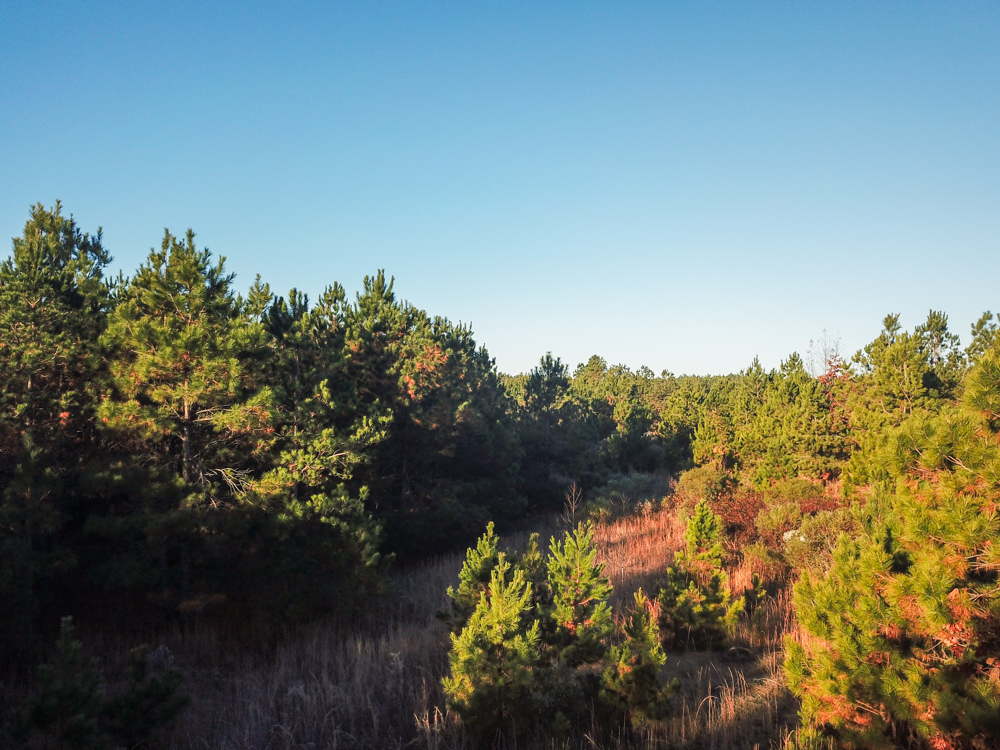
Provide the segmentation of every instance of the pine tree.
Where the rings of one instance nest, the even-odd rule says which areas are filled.
[[[62,747],[82,750],[105,748],[108,742],[100,722],[105,700],[102,691],[103,676],[97,658],[86,660],[82,654],[82,644],[75,639],[72,618],[67,617],[62,619],[59,639],[56,644],[56,659],[54,664],[41,665],[38,671],[38,689],[28,702],[27,733],[38,733],[55,741]]]
[[[677,553],[658,598],[660,630],[664,645],[676,648],[691,646],[698,648],[719,648],[744,608],[743,597],[733,598],[728,585],[728,576],[722,566],[722,520],[712,510],[707,500],[702,500],[696,507],[685,532],[686,551]]]
[[[723,550],[722,519],[713,512],[708,500],[702,500],[696,507],[693,515],[686,525],[685,536],[686,554],[681,553],[680,560],[689,572],[696,575],[709,572],[722,566]]]
[[[971,341],[964,351],[967,362],[971,365],[976,364],[983,355],[993,347],[998,338],[998,331],[1000,331],[1000,315],[995,315],[987,309],[971,327]]]
[[[250,519],[268,530],[265,549],[259,551],[250,570],[256,580],[248,579],[244,587],[262,589],[258,607],[274,611],[281,616],[303,618],[329,611],[349,612],[379,590],[387,561],[379,552],[381,527],[365,509],[366,487],[355,494],[346,487],[356,466],[364,460],[360,450],[382,438],[381,425],[363,420],[356,433],[345,438],[332,428],[315,433],[304,431],[292,439],[293,447],[279,453],[275,466],[258,480],[250,481],[239,495],[241,512],[252,508],[262,513]],[[250,561],[244,559],[242,566],[247,567]]]
[[[616,715],[624,716],[634,726],[662,719],[666,712],[666,696],[675,686],[671,685],[666,689],[661,686],[658,679],[659,670],[666,663],[666,657],[661,647],[659,632],[651,603],[640,588],[634,595],[634,604],[625,616],[621,629],[622,641],[611,649],[609,663],[602,676],[601,697],[602,703]]]
[[[944,409],[939,415],[920,414],[906,421],[875,458],[888,480],[877,485],[860,514],[861,532],[855,539],[843,538],[835,551],[832,567],[821,580],[805,574],[795,590],[795,611],[803,632],[789,641],[786,668],[792,690],[802,701],[802,724],[856,748],[980,748],[1000,745],[1000,691],[996,666],[1000,656],[1000,598],[996,584],[1000,558],[1000,522],[996,511],[1000,498],[1000,352],[994,346],[967,377],[962,404]]]
[[[460,571],[458,588],[451,587],[447,588],[447,595],[451,601],[451,612],[439,612],[437,616],[448,624],[453,633],[459,633],[464,629],[479,603],[482,594],[489,585],[494,571],[500,564],[504,556],[499,547],[499,538],[494,531],[494,523],[490,521],[485,532],[479,539],[475,547],[467,550],[466,558]]]
[[[488,518],[515,515],[524,508],[515,486],[520,457],[507,400],[492,358],[474,339],[470,327],[432,316],[396,297],[393,280],[382,271],[368,277],[352,305],[347,303],[341,286],[333,286],[310,314],[310,328],[326,336],[340,357],[317,357],[316,362],[329,368],[323,376],[333,397],[332,407],[321,406],[319,414],[331,414],[338,429],[353,429],[352,423],[366,417],[373,421],[388,417],[385,438],[370,448],[370,461],[359,466],[351,485],[370,488],[368,507],[385,528],[385,546],[403,556],[422,553],[427,547],[469,538]],[[296,343],[296,324],[284,321],[294,329],[285,339],[284,349]]]
[[[332,427],[347,428],[361,417],[374,415],[360,413],[353,384],[345,374],[350,362],[345,346],[347,305],[343,288],[337,283],[325,289],[316,305],[310,306],[308,297],[294,288],[289,292],[287,302],[284,297],[274,298],[266,288],[267,304],[260,317],[268,334],[270,352],[264,363],[265,379],[273,394],[276,430],[288,443],[294,443],[303,432],[313,434],[319,429]]]
[[[865,348],[854,355],[853,362],[856,373],[846,390],[846,408],[849,418],[853,451],[845,472],[849,487],[861,486],[886,479],[882,467],[872,462],[885,435],[904,421],[909,415],[937,409],[941,403],[936,392],[929,391],[928,384],[932,379],[929,350],[921,336],[902,331],[898,313],[885,318],[881,334]]]
[[[0,264],[0,486],[0,599],[0,664],[9,656],[24,656],[31,648],[36,610],[61,573],[73,567],[77,559],[63,532],[78,522],[82,503],[74,502],[75,487],[89,460],[98,453],[94,414],[102,368],[99,341],[110,305],[110,289],[102,273],[111,259],[102,244],[100,231],[94,236],[82,233],[73,218],[63,216],[59,202],[50,210],[36,204],[20,238],[14,238],[12,255]]]
[[[525,405],[528,410],[541,424],[546,447],[550,446],[559,402],[569,385],[568,369],[559,358],[553,358],[550,351],[531,372],[525,385]]]
[[[552,478],[555,472],[575,474],[574,470],[565,471],[563,455],[573,438],[568,434],[572,420],[566,418],[571,407],[568,403],[567,390],[570,384],[567,367],[559,358],[547,353],[527,375],[519,376],[516,382],[508,382],[508,390],[518,399],[519,436],[524,452],[524,460],[521,469],[521,489],[534,504],[554,508],[562,494],[562,486]]]
[[[103,524],[116,551],[135,545],[122,545],[120,534],[143,538],[147,546],[145,565],[158,568],[151,584],[159,584],[162,606],[179,606],[205,596],[212,600],[251,601],[253,597],[226,595],[235,581],[233,559],[258,546],[252,537],[269,532],[267,521],[239,507],[241,492],[273,454],[272,393],[260,383],[258,361],[265,344],[265,328],[258,316],[266,301],[258,288],[247,303],[231,291],[233,276],[225,271],[224,257],[214,261],[208,250],[196,248],[192,230],[181,241],[166,231],[159,251],[153,249],[134,277],[120,285],[102,342],[108,350],[110,377],[98,414],[108,442],[126,455],[125,464],[142,464],[146,482],[157,487],[140,493],[120,480],[108,480],[107,495],[140,495],[135,504],[144,512],[122,524],[112,516]],[[150,509],[143,495],[164,495],[162,506]],[[241,561],[240,569],[251,567],[249,559]],[[122,477],[129,475],[117,468],[112,474]]]
[[[59,445],[70,451],[87,435],[93,407],[96,375],[100,367],[100,353],[97,345],[110,303],[110,291],[102,273],[111,258],[103,246],[100,230],[95,236],[82,233],[72,218],[63,217],[59,202],[49,211],[39,204],[33,207],[22,237],[13,239],[13,254],[0,265],[0,381],[5,385],[0,394],[0,454],[5,464],[20,453],[22,437],[28,433],[35,444],[51,450]]]
[[[158,671],[152,668],[148,646],[141,646],[130,651],[127,680],[123,688],[107,697],[102,713],[102,722],[116,747],[135,748],[148,747],[155,737],[172,726],[190,703],[190,697],[181,689],[185,677],[181,671],[169,665],[163,665]]]
[[[75,637],[71,617],[62,620],[54,663],[39,666],[37,687],[27,702],[27,712],[14,730],[26,747],[52,747],[52,743],[67,750],[100,750],[147,747],[156,734],[172,725],[191,701],[181,689],[183,674],[169,666],[154,673],[150,666],[147,646],[131,651],[127,682],[121,689],[109,688],[97,658],[87,660],[83,657],[82,644]]]
[[[531,584],[532,592],[532,606],[541,623],[543,638],[547,638],[553,625],[552,620],[544,615],[552,610],[552,592],[549,585],[547,564],[548,560],[542,553],[539,546],[539,533],[529,534],[529,539],[522,553],[514,555],[512,559],[513,565],[524,572],[526,581]]]
[[[948,330],[948,316],[940,311],[930,310],[926,322],[915,328],[914,335],[918,339],[920,350],[928,364],[928,371],[925,377],[925,385],[931,393],[939,397],[948,398],[953,396],[966,366],[965,354],[960,348],[960,338]]]
[[[515,737],[533,729],[535,722],[532,695],[536,687],[539,643],[538,624],[530,615],[531,588],[520,569],[511,571],[511,565],[501,558],[492,570],[488,587],[481,593],[475,610],[461,633],[451,635],[450,674],[443,681],[450,708],[458,714],[468,732],[479,739],[494,741],[504,737]]]
[[[119,292],[118,304],[111,317],[104,341],[114,354],[112,362],[113,393],[102,402],[100,415],[107,426],[162,457],[186,483],[201,483],[225,477],[266,444],[259,440],[267,435],[271,394],[268,389],[254,390],[249,372],[240,359],[261,342],[249,339],[262,333],[262,328],[248,327],[230,287],[233,276],[225,272],[224,258],[213,264],[208,250],[197,250],[191,230],[182,242],[166,231],[160,251],[152,250],[147,261]]]
[[[607,599],[613,588],[604,573],[604,563],[598,562],[593,525],[581,523],[574,532],[567,532],[563,542],[552,538],[547,566],[549,585],[553,600],[551,615],[556,627],[553,640],[561,661],[572,667],[601,660],[607,653],[607,639],[613,629],[613,621]]]

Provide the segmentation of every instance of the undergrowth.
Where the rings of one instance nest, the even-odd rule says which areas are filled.
[[[189,677],[187,688],[193,703],[169,739],[171,749],[286,750],[309,748],[386,748],[423,747],[444,750],[468,746],[459,723],[446,709],[440,678],[447,672],[448,628],[434,614],[447,606],[446,589],[455,583],[464,556],[452,554],[397,571],[376,612],[347,634],[334,626],[318,624],[291,632],[267,655],[228,651],[211,630],[176,631],[166,642]],[[795,723],[796,706],[784,686],[781,669],[783,636],[792,628],[791,604],[784,579],[767,580],[772,594],[739,621],[731,647],[720,652],[670,652],[661,679],[680,681],[681,691],[671,699],[671,711],[666,721],[640,729],[600,735],[594,727],[578,726],[571,746],[692,749],[780,747]],[[683,543],[684,526],[669,509],[631,515],[598,524],[595,537],[615,590],[610,601],[618,618],[636,589],[655,590]],[[753,557],[730,569],[733,591],[743,591],[770,574]],[[539,529],[542,540],[559,530],[559,520],[551,518]],[[527,533],[504,538],[512,548],[521,548],[527,540]]]

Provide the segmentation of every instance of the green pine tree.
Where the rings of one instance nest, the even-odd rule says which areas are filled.
[[[491,572],[489,585],[481,593],[475,610],[461,633],[451,635],[450,674],[442,681],[451,709],[460,717],[468,733],[479,739],[497,741],[502,737],[516,737],[533,729],[536,721],[533,708],[533,694],[538,682],[539,644],[538,623],[530,615],[531,588],[520,570],[511,570],[511,565],[501,558]]]
[[[303,618],[329,611],[349,612],[379,590],[387,561],[379,552],[381,528],[365,507],[367,487],[354,494],[347,486],[355,467],[364,459],[361,450],[382,438],[382,425],[364,419],[356,432],[345,438],[332,428],[316,432],[304,431],[290,439],[291,446],[279,454],[274,466],[258,480],[251,480],[239,495],[241,512],[258,511],[250,516],[255,525],[267,528],[265,548],[259,551],[253,566],[244,558],[242,575],[252,572],[244,587],[259,589],[258,606],[285,617]]]
[[[77,558],[63,531],[79,523],[82,504],[74,497],[75,487],[89,460],[100,452],[93,417],[103,365],[99,343],[110,305],[110,288],[102,273],[111,259],[102,244],[100,231],[94,236],[82,233],[73,218],[64,216],[59,202],[51,209],[33,206],[22,237],[14,238],[12,255],[0,264],[0,489],[0,602],[0,663],[13,656],[24,658],[31,648],[37,607],[63,573],[76,565]]]
[[[190,702],[188,697],[181,689],[183,674],[168,665],[155,672],[151,669],[146,646],[132,650],[126,684],[118,688],[108,685],[97,658],[86,660],[82,654],[82,644],[75,637],[71,617],[62,620],[54,663],[39,666],[37,686],[27,702],[27,711],[14,732],[26,748],[62,748],[66,750],[105,750],[147,747],[157,734],[173,724]]]
[[[728,576],[723,568],[722,519],[713,512],[707,500],[702,500],[696,507],[685,532],[686,550],[677,553],[658,598],[660,630],[664,645],[674,648],[717,648],[722,645],[744,608],[744,598],[732,596],[728,583]]]
[[[457,588],[451,587],[447,588],[447,595],[451,601],[451,612],[438,612],[438,617],[448,624],[453,633],[459,633],[464,629],[479,603],[482,594],[489,586],[494,570],[498,567],[504,556],[499,547],[499,538],[494,531],[494,523],[490,521],[485,532],[478,540],[476,546],[468,549],[465,560],[459,574],[459,584]]]
[[[180,670],[165,664],[158,671],[152,668],[148,646],[140,646],[130,652],[127,680],[123,688],[107,697],[102,713],[102,722],[116,747],[133,748],[146,748],[160,734],[172,726],[190,703],[190,698],[182,689],[184,677]]]
[[[26,739],[32,735],[44,737],[47,745],[50,740],[60,747],[75,750],[88,750],[108,747],[109,742],[100,722],[105,700],[102,690],[103,677],[97,658],[86,660],[82,654],[82,644],[75,639],[72,618],[67,617],[62,619],[59,639],[56,644],[56,657],[54,663],[40,666],[38,672],[38,687],[28,703],[27,714]]]
[[[607,654],[607,640],[613,629],[613,621],[607,599],[613,589],[609,580],[604,574],[604,564],[598,561],[593,525],[581,523],[574,532],[567,532],[562,542],[552,537],[547,565],[549,586],[553,600],[551,617],[555,624],[553,643],[557,650],[559,659],[572,667],[600,661]]]
[[[634,604],[626,614],[621,627],[621,642],[611,648],[609,663],[603,674],[600,696],[604,706],[617,716],[624,716],[634,727],[661,719],[666,715],[666,697],[676,686],[662,687],[658,678],[659,670],[667,660],[660,643],[660,635],[652,605],[640,588],[634,595]]]
[[[101,365],[98,338],[103,329],[110,304],[110,289],[102,273],[111,259],[103,245],[100,231],[94,236],[82,233],[72,218],[63,216],[59,202],[49,211],[39,204],[33,207],[22,237],[13,239],[13,254],[0,265],[0,381],[5,385],[0,393],[0,455],[6,464],[21,452],[22,437],[30,434],[32,441],[50,451],[59,448],[72,452],[89,431],[95,397],[96,377]]]
[[[513,565],[524,572],[526,581],[532,585],[532,606],[537,616],[541,621],[541,626],[544,640],[551,629],[552,621],[544,615],[552,609],[552,592],[549,585],[548,577],[547,558],[540,550],[538,533],[530,533],[524,552],[514,555],[512,559]]]
[[[227,485],[222,480],[242,468],[248,457],[266,447],[271,407],[270,389],[255,389],[251,371],[241,360],[260,343],[263,327],[249,325],[230,289],[233,276],[225,272],[223,258],[213,263],[209,251],[196,249],[193,232],[189,230],[183,242],[166,232],[160,250],[153,250],[134,278],[122,287],[104,339],[112,354],[113,390],[100,407],[100,416],[110,429],[173,467],[186,484],[216,483],[221,489]]]
[[[805,574],[795,590],[794,604],[802,634],[789,640],[786,667],[792,691],[802,700],[801,717],[808,730],[835,737],[848,746],[870,748],[975,748],[1000,746],[1000,683],[998,679],[1000,598],[996,583],[1000,552],[1000,350],[988,350],[966,380],[963,401],[934,415],[917,414],[892,433],[885,448],[872,458],[887,480],[876,485],[867,504],[859,511],[861,531],[856,538],[843,537],[835,551],[833,565],[822,579]]]
[[[996,315],[987,310],[971,327],[971,341],[964,351],[967,362],[971,365],[976,364],[983,355],[993,347],[998,338],[998,331],[1000,331],[1000,315]]]

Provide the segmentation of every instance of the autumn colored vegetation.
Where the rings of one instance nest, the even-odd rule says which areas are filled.
[[[295,289],[279,296],[259,278],[240,294],[222,259],[168,231],[134,275],[113,277],[100,233],[88,236],[58,206],[35,206],[0,275],[0,744],[38,748],[565,747],[987,748],[1000,746],[1000,609],[997,507],[1000,494],[1000,342],[997,317],[984,313],[964,348],[940,311],[909,332],[890,314],[877,337],[848,360],[827,340],[769,372],[756,361],[737,375],[691,376],[611,365],[596,356],[572,370],[548,353],[529,374],[503,375],[469,329],[400,301],[383,271],[365,279],[354,300],[335,282],[314,301]]]

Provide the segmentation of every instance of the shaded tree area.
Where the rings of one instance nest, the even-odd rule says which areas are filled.
[[[82,623],[116,622],[124,626],[220,617],[230,623],[302,620],[321,615],[350,616],[380,588],[391,557],[425,554],[474,539],[492,517],[507,523],[523,514],[527,502],[518,491],[521,444],[512,407],[494,362],[468,329],[397,299],[392,280],[379,271],[351,301],[338,283],[327,288],[314,303],[296,289],[280,297],[259,279],[241,296],[223,259],[198,246],[192,231],[179,238],[168,231],[132,277],[107,278],[108,255],[99,232],[88,236],[59,207],[36,206],[0,273],[0,367],[4,381],[0,407],[0,586],[5,604],[0,619],[3,664],[29,665],[36,645],[53,641],[60,616],[72,614]]]

